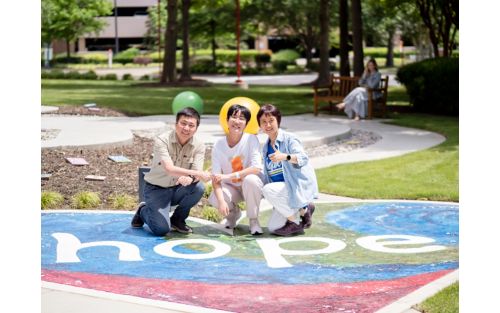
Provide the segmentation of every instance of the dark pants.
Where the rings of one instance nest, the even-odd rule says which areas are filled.
[[[202,196],[205,188],[202,182],[193,183],[187,186],[178,185],[166,188],[150,184],[146,182],[144,190],[144,197],[146,204],[140,211],[140,216],[156,236],[163,236],[169,232],[171,223],[178,225],[184,224],[189,214],[191,208],[198,203]],[[178,205],[170,219],[169,217],[170,207]]]

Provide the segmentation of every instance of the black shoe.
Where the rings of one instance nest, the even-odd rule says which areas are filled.
[[[274,234],[281,236],[289,236],[298,234],[302,234],[304,233],[302,224],[297,224],[288,220],[287,220],[284,226],[274,231]]]
[[[131,226],[134,228],[139,228],[143,227],[144,223],[144,222],[140,216],[140,212],[143,207],[145,206],[145,202],[141,202],[131,222]]]
[[[177,225],[171,222],[171,229],[178,232],[185,234],[188,234],[193,232],[192,228],[186,224],[184,223],[179,223],[179,225]]]
[[[312,202],[307,205],[307,210],[304,215],[305,216],[301,216],[301,224],[305,230],[311,227],[312,223],[312,216],[315,210],[315,206]]]

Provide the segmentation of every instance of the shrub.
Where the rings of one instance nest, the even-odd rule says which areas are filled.
[[[397,75],[397,80],[405,86],[411,102],[415,111],[424,113],[450,115],[457,116],[459,112],[459,58],[436,58],[434,59],[429,59],[407,65],[399,69]]]
[[[278,53],[273,54],[271,58],[272,62],[279,61],[286,61],[287,65],[291,65],[295,64],[295,60],[299,58],[300,58],[300,54],[296,51],[291,49],[286,49],[276,52]]]
[[[41,76],[42,79],[63,79],[65,78],[65,74],[63,71],[59,70],[55,70],[53,71],[42,71]]]
[[[134,80],[133,76],[131,74],[127,73],[122,76],[122,80]]]
[[[101,201],[99,193],[86,191],[83,191],[78,193],[71,198],[71,202],[72,206],[73,207],[77,209],[85,209],[94,208],[98,207],[101,203]]]
[[[202,218],[216,223],[219,223],[223,218],[220,214],[218,210],[216,208],[209,206],[204,206],[201,213]]]
[[[213,189],[213,187],[211,183],[207,183],[206,185],[205,183],[205,189],[202,197],[207,198],[207,200],[210,195]]]
[[[212,61],[208,59],[202,59],[200,60],[196,60],[193,65],[191,65],[190,69],[192,73],[204,74],[213,73],[217,73],[218,70],[216,66],[215,69],[212,65]]]
[[[272,61],[272,65],[275,70],[279,73],[285,72],[289,63],[288,61],[282,60],[275,60],[277,61]]]
[[[93,71],[91,70],[85,73],[80,74],[80,79],[93,80],[99,79],[98,78],[97,74]]]
[[[151,77],[147,74],[144,75],[139,78],[139,80],[143,81],[147,81],[151,80]]]
[[[118,79],[116,74],[114,73],[109,73],[105,75],[100,77],[101,80],[116,80]]]
[[[110,203],[112,208],[117,209],[134,209],[138,204],[135,197],[131,196],[127,194],[113,194],[108,198],[108,202]]]
[[[91,64],[106,64],[108,61],[108,57],[107,52],[88,52],[90,53],[83,54],[81,55],[81,59],[82,63]]]
[[[268,53],[260,53],[256,55],[255,54],[254,59],[257,64],[264,64],[269,63],[271,59],[271,55]]]
[[[133,62],[134,58],[140,54],[140,50],[136,48],[130,48],[121,52],[120,52],[114,56],[113,61],[119,63],[124,64]]]
[[[59,208],[63,203],[64,202],[64,198],[61,194],[57,192],[47,191],[43,191],[41,194],[41,208],[42,210]]]

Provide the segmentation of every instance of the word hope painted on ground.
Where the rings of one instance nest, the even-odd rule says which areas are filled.
[[[459,257],[458,204],[389,201],[368,203],[317,204],[312,227],[304,235],[284,238],[271,235],[264,227],[264,235],[256,237],[248,234],[248,225],[243,221],[231,236],[209,225],[188,219],[188,223],[195,231],[188,236],[173,232],[164,237],[153,236],[148,227],[137,229],[129,227],[133,212],[65,211],[42,212],[41,257],[41,277],[43,281],[118,294],[234,312],[374,312],[457,269]],[[262,225],[266,225],[272,213],[264,210],[259,218]]]
[[[280,268],[292,266],[283,256],[300,256],[333,253],[343,250],[346,246],[343,241],[324,237],[299,237],[297,238],[269,239],[260,239],[256,240],[263,253],[268,266],[272,268]],[[180,240],[172,240],[156,245],[153,249],[157,254],[167,257],[194,260],[210,259],[224,256],[231,251],[231,247],[227,244],[212,239],[182,239]],[[131,243],[120,241],[100,241],[83,243],[74,235],[67,233],[55,233],[51,235],[57,240],[57,250],[56,263],[63,263],[82,262],[77,254],[80,249],[100,246],[115,247],[119,249],[118,260],[123,261],[143,261],[139,247]],[[443,250],[447,247],[440,245],[431,245],[408,248],[391,248],[390,245],[421,245],[435,242],[433,238],[405,235],[383,235],[379,236],[369,236],[358,238],[355,242],[363,248],[377,252],[406,254],[411,253],[422,253]],[[290,242],[318,242],[326,244],[326,248],[310,250],[291,250],[282,248],[280,244]],[[205,245],[212,247],[214,251],[203,253],[192,253],[176,252],[175,247],[188,244]]]

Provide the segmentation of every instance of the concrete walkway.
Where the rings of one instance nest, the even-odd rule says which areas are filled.
[[[429,148],[439,144],[446,139],[441,135],[426,131],[383,124],[382,120],[352,121],[346,118],[323,115],[316,117],[310,114],[284,117],[282,121],[283,128],[296,134],[302,139],[305,146],[313,146],[332,142],[348,136],[353,128],[377,133],[383,138],[371,146],[347,152],[321,157],[312,158],[311,161],[315,168],[320,168],[345,163],[380,159],[402,155],[412,152]],[[96,148],[111,145],[121,145],[131,143],[133,139],[133,131],[162,131],[172,126],[175,121],[174,116],[170,115],[139,117],[117,117],[61,116],[42,114],[41,121],[41,130],[59,130],[57,136],[50,140],[42,141],[42,148],[70,147],[83,146]],[[46,313],[112,312],[130,313],[135,312],[147,313],[166,312],[216,312],[217,310],[204,309],[182,305],[166,306],[157,301],[144,300],[143,302],[131,301],[126,297],[111,294],[107,297],[102,297],[102,293],[95,293],[91,290],[74,288],[67,286],[42,282],[42,312]],[[224,135],[216,115],[203,115],[198,134],[205,143],[211,144]],[[318,200],[322,202],[336,202],[357,201],[357,199],[322,194]],[[42,113],[49,113],[58,109],[42,106]],[[259,135],[260,142],[265,139],[265,135]]]

